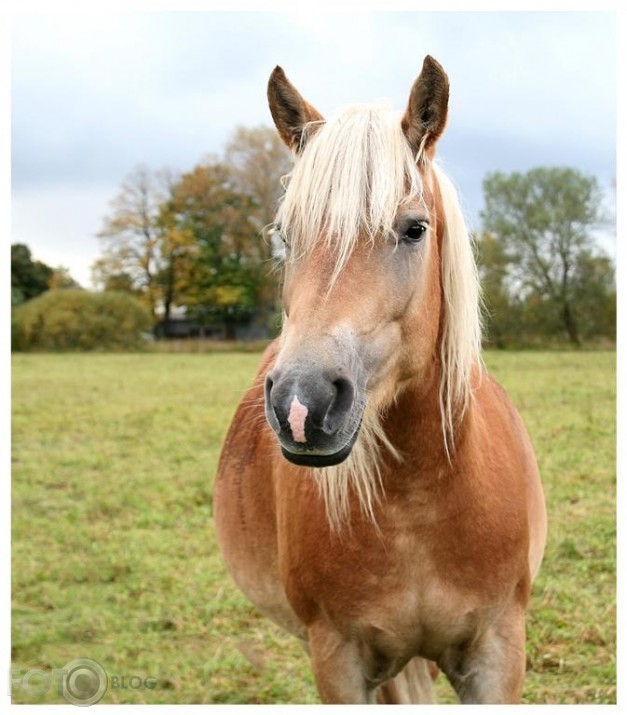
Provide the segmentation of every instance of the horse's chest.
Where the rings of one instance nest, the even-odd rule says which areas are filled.
[[[359,609],[353,614],[355,627],[365,642],[369,642],[378,651],[390,653],[416,652],[435,658],[437,654],[449,645],[463,641],[475,632],[484,618],[484,606],[481,599],[441,577],[436,569],[431,567],[426,557],[421,563],[399,565],[380,579],[378,588],[372,584],[371,598],[361,600]]]
[[[402,657],[404,653],[419,652],[428,657],[434,657],[450,644],[464,641],[480,628],[493,605],[498,585],[489,583],[490,576],[483,572],[483,588],[477,591],[464,573],[453,574],[442,563],[442,554],[432,541],[422,539],[414,532],[399,531],[393,539],[383,542],[375,538],[359,545],[347,539],[337,547],[331,543],[310,545],[311,549],[306,556],[301,552],[300,557],[306,559],[306,569],[301,561],[292,563],[292,569],[288,571],[288,593],[295,608],[306,621],[315,619],[320,613],[343,629],[359,634],[359,639],[379,651]]]

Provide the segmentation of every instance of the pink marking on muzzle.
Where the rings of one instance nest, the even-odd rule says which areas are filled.
[[[306,443],[305,428],[305,423],[308,412],[308,408],[299,402],[297,395],[295,395],[291,405],[288,420],[292,433],[293,438],[295,442]]]

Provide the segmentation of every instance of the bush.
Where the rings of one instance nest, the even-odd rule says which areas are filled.
[[[12,350],[122,350],[139,348],[144,342],[143,334],[152,328],[152,320],[148,311],[135,297],[119,292],[94,293],[82,290],[62,289],[49,291],[15,308],[12,317]]]

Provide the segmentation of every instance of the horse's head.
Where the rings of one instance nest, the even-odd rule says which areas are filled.
[[[339,464],[350,454],[366,414],[383,410],[409,382],[431,386],[440,376],[441,345],[446,336],[441,320],[442,305],[449,299],[441,266],[442,241],[446,230],[443,214],[443,184],[430,159],[447,120],[448,78],[439,64],[429,56],[411,90],[407,108],[402,118],[381,107],[351,107],[327,122],[297,91],[278,67],[272,73],[268,88],[270,108],[279,134],[295,154],[295,165],[276,219],[276,230],[285,244],[286,253],[283,298],[285,318],[277,361],[266,378],[266,415],[279,440],[285,458],[297,464],[318,467]]]

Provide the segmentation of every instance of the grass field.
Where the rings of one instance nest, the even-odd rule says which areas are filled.
[[[212,524],[212,484],[221,441],[237,403],[254,372],[259,354],[14,355],[13,359],[12,618],[13,703],[64,703],[52,671],[77,658],[92,658],[102,665],[110,677],[103,703],[312,703],[318,701],[307,661],[298,644],[256,613],[230,582],[218,552]],[[488,353],[485,362],[518,404],[536,446],[549,508],[549,539],[544,565],[535,586],[528,621],[528,671],[523,700],[528,703],[612,703],[616,701],[615,528],[615,354],[610,352]],[[438,681],[439,702],[455,702],[442,675]]]

